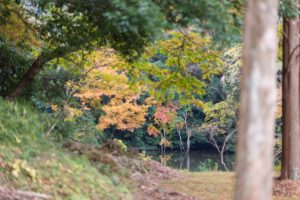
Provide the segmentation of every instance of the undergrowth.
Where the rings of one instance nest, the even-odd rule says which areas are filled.
[[[44,135],[45,131],[45,122],[30,106],[19,103],[7,102],[0,99],[0,186],[6,188],[13,188],[18,190],[33,191],[50,195],[55,199],[85,200],[86,199],[131,199],[131,195],[128,189],[121,183],[107,174],[101,173],[85,156],[68,153]]]

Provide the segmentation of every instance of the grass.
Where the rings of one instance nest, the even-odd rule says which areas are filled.
[[[53,143],[43,135],[44,131],[43,122],[37,114],[29,107],[21,104],[2,101],[0,98],[0,186],[2,187],[48,194],[54,197],[54,199],[79,200],[101,199],[105,200],[132,199],[130,191],[118,179],[111,176],[102,174],[96,167],[90,163],[86,157],[68,153]]]
[[[232,195],[233,193],[234,175],[233,173],[219,172],[183,172],[182,177],[177,180],[171,180],[163,182],[163,186],[171,189],[171,190],[186,194],[190,196],[199,197],[199,199],[212,200],[229,200],[233,199]]]
[[[162,183],[162,187],[166,187],[170,190],[175,191],[186,194],[190,196],[198,197],[199,199],[208,200],[233,200],[234,184],[235,174],[232,172],[182,172],[182,176],[178,179],[165,181]],[[276,200],[298,200],[300,197],[286,197],[274,196],[273,199]]]
[[[47,148],[47,152],[42,149],[33,149],[29,155],[23,155],[28,153],[23,148],[11,148],[7,146],[1,145],[0,150],[1,169],[0,172],[1,176],[0,181],[0,185],[10,188],[11,187],[19,189],[44,193],[52,195],[56,199],[70,199],[74,200],[79,199],[131,199],[129,191],[121,184],[112,181],[110,177],[103,175],[83,157],[70,155],[62,151],[51,148]]]

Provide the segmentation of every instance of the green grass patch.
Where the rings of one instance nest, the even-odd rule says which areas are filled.
[[[63,150],[57,145],[43,135],[45,128],[43,120],[28,106],[17,103],[7,102],[0,99],[0,185],[3,187],[19,189],[52,195],[56,199],[84,200],[95,199],[105,199],[109,200],[120,199],[131,199],[131,195],[129,191],[125,186],[106,175],[101,174],[85,157],[68,153]]]

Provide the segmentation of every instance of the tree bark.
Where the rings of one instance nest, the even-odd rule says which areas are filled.
[[[22,77],[13,90],[5,96],[6,101],[7,100],[12,100],[19,96],[24,90],[32,81],[34,78],[40,71],[44,65],[45,64],[53,59],[62,57],[77,50],[80,48],[68,47],[59,47],[48,53],[41,53],[34,62],[24,75]]]
[[[242,71],[241,87],[240,118],[238,129],[237,161],[236,166],[237,175],[236,180],[235,200],[272,200],[273,152],[273,147],[275,119],[276,83],[275,77],[276,71],[275,65],[277,44],[276,37],[276,32],[277,8],[278,4],[277,0],[248,0],[246,10],[244,33],[244,65]]]
[[[16,86],[5,98],[8,100],[12,100],[19,96],[29,84],[39,72],[44,64],[47,62],[47,58],[46,60],[42,55],[40,55],[31,66],[27,72],[23,75],[21,79]]]
[[[283,38],[283,85],[282,89],[283,99],[283,137],[282,158],[281,179],[300,180],[300,111],[300,48],[299,50],[300,40],[299,36],[300,32],[300,21],[299,17],[295,19],[284,19],[283,28],[284,33]]]

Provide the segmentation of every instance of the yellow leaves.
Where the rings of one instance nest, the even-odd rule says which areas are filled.
[[[139,153],[139,158],[144,161],[148,161],[152,159],[152,156],[147,155],[144,150],[143,152]]]
[[[190,102],[197,107],[201,108],[205,108],[206,104],[202,101],[197,99],[191,99],[191,101]]]
[[[113,139],[113,142],[117,144],[121,149],[122,151],[126,152],[127,151],[127,147],[122,140],[117,139]]]
[[[21,138],[17,135],[15,136],[14,137],[16,141],[16,143],[21,143]]]
[[[51,110],[55,112],[58,110],[58,105],[52,104],[51,106]]]
[[[78,109],[74,108],[73,108],[69,106],[65,105],[67,106],[64,106],[64,111],[66,115],[65,120],[66,121],[74,121],[76,117],[81,116],[83,113],[84,112]]]
[[[115,126],[119,130],[127,130],[133,132],[135,129],[140,127],[145,121],[145,117],[147,114],[148,105],[145,104],[141,105],[137,103],[140,98],[140,94],[142,93],[142,87],[138,85],[131,85],[129,80],[125,72],[129,65],[111,49],[106,48],[92,53],[89,57],[90,64],[85,67],[86,75],[76,86],[78,92],[73,95],[81,100],[82,109],[89,109],[87,105],[94,109],[101,109],[104,114],[99,117],[99,122],[97,126],[98,129],[103,130],[111,126]],[[73,110],[69,111],[71,117],[77,114]]]
[[[159,104],[153,97],[150,97],[146,98],[144,102],[146,104],[144,105],[154,106]]]
[[[10,14],[8,17],[8,23],[4,23],[0,24],[0,35],[16,43],[20,43],[24,44],[25,41],[30,43],[30,45],[35,46],[39,46],[41,45],[40,41],[38,41],[34,35],[35,29],[35,28],[29,21],[25,15],[24,12],[23,8],[17,4],[13,1],[9,1],[9,5],[8,3],[7,8],[9,10]],[[0,17],[4,17],[3,14],[6,15],[1,13],[0,12]]]
[[[171,146],[171,142],[165,138],[163,137],[162,136],[160,143],[158,143],[162,146],[163,145],[166,147],[170,147]]]
[[[28,176],[34,181],[35,181],[36,177],[36,171],[32,168],[29,165],[25,160],[16,159],[13,163],[9,164],[9,168],[11,169],[11,174],[16,178],[18,178],[21,173],[23,173]]]

